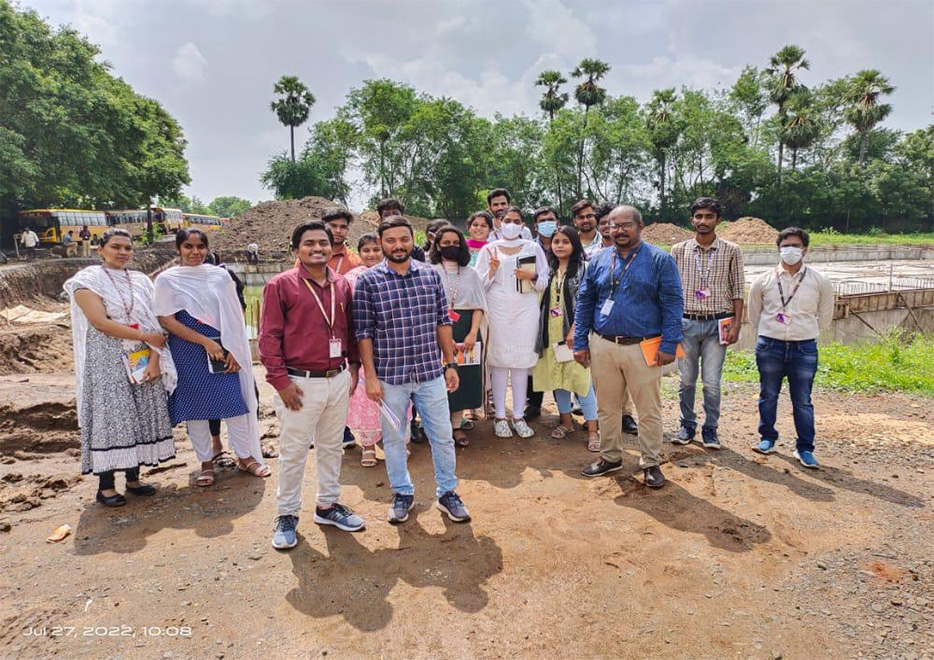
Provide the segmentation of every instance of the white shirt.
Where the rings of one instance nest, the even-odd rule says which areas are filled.
[[[38,236],[35,232],[28,228],[22,235],[21,240],[22,244],[26,247],[30,248],[35,247],[39,242]]]
[[[757,277],[750,288],[747,305],[748,319],[753,328],[757,328],[757,335],[784,341],[799,341],[817,338],[821,330],[831,326],[834,309],[834,294],[830,280],[815,269],[805,265],[793,277],[780,265],[775,269],[770,270]],[[778,318],[780,314],[790,318],[790,322],[783,323]],[[778,287],[779,277],[786,305],[782,306],[782,295]],[[799,280],[800,284],[792,297]]]

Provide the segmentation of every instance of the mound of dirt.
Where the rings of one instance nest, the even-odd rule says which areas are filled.
[[[60,322],[46,325],[18,325],[0,326],[0,375],[43,372],[71,371],[73,367],[72,333],[68,324]]]
[[[646,225],[642,233],[642,239],[650,243],[664,245],[672,245],[691,238],[693,234],[688,230],[682,227],[669,223],[654,223]]]
[[[375,211],[369,210],[358,215],[356,220],[351,227],[348,243],[355,248],[358,238],[365,233],[376,233],[379,223],[379,217]],[[416,216],[406,215],[404,217],[411,223],[415,231],[425,231],[427,224],[432,220]]]
[[[718,229],[717,233],[719,237],[732,242],[745,245],[764,244],[774,244],[780,232],[761,219],[747,216],[726,224]]]

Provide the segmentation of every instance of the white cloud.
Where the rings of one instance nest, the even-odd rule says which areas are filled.
[[[607,90],[614,95],[632,95],[643,102],[650,97],[653,90],[673,87],[677,89],[683,86],[708,89],[731,85],[741,72],[742,66],[726,66],[708,59],[678,56],[656,56],[646,64],[620,64],[613,67],[606,80]]]
[[[192,83],[202,81],[209,65],[208,62],[194,43],[188,42],[179,48],[172,62],[173,69],[178,77],[184,82]]]
[[[527,34],[532,40],[540,43],[552,52],[579,60],[594,55],[596,51],[597,36],[586,23],[578,18],[573,11],[559,0],[529,0],[527,4],[529,9],[529,19]]]

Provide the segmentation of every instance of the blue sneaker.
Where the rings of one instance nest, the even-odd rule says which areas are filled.
[[[818,462],[812,452],[804,450],[799,451],[795,450],[793,454],[795,458],[797,458],[801,464],[803,466],[810,469],[817,469],[820,467]]]
[[[703,447],[713,449],[720,449],[722,446],[717,434],[717,430],[712,428],[702,428],[702,443]]]
[[[345,426],[342,442],[342,447],[346,449],[352,447],[356,444],[356,439],[350,428]]]
[[[338,503],[336,503],[327,509],[315,508],[314,522],[321,525],[332,525],[343,531],[354,532],[358,531],[364,528],[365,522],[361,517],[355,514],[348,508]]]
[[[281,515],[276,520],[275,532],[272,541],[272,546],[278,550],[291,549],[297,545],[296,529],[298,517],[290,515]]]
[[[450,519],[455,522],[466,522],[470,520],[470,515],[469,511],[460,498],[454,491],[450,491],[443,494],[437,501],[437,507],[442,511],[447,514]]]
[[[683,426],[681,426],[675,436],[671,441],[674,444],[687,445],[691,443],[696,433],[696,429]]]
[[[758,453],[763,454],[770,454],[776,452],[775,446],[777,441],[775,440],[761,439],[760,442],[752,447],[752,450]]]
[[[414,506],[414,495],[394,494],[393,502],[388,515],[388,522],[392,524],[399,524],[405,522],[409,516],[409,512]]]

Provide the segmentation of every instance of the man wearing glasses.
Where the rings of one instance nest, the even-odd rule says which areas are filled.
[[[590,200],[582,199],[574,204],[571,210],[573,223],[578,232],[581,243],[585,251],[594,243],[599,243],[603,240],[596,228],[597,224],[597,218],[594,204]]]
[[[574,357],[581,365],[591,368],[596,391],[601,432],[601,455],[598,461],[583,469],[584,476],[596,477],[620,470],[622,466],[621,392],[628,389],[639,417],[640,466],[647,486],[659,489],[666,482],[659,466],[662,435],[660,384],[663,366],[674,361],[678,344],[682,338],[683,299],[678,269],[671,256],[656,246],[641,242],[643,223],[640,212],[632,206],[618,206],[608,215],[615,248],[601,251],[592,259],[580,286],[575,313]],[[656,351],[648,349],[657,342]]]

